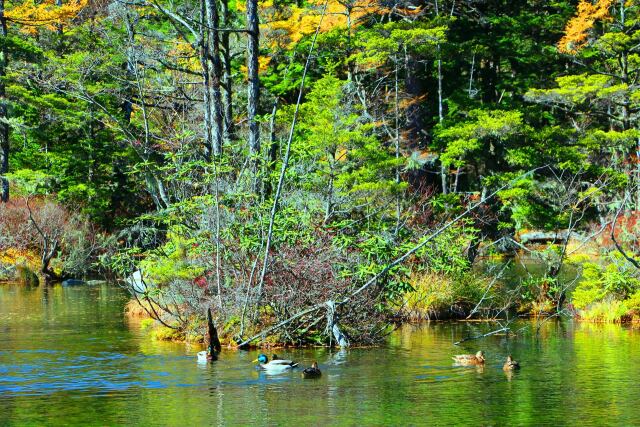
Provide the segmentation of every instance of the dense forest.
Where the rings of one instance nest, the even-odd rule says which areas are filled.
[[[640,207],[640,3],[634,0],[560,1],[516,0],[313,0],[309,1],[161,0],[0,0],[0,274],[32,277],[31,267],[44,282],[107,274],[131,289],[132,306],[155,319],[159,338],[200,339],[210,308],[223,339],[239,345],[266,338],[285,343],[376,342],[390,323],[401,319],[503,317],[511,312],[550,316],[564,314],[592,320],[632,321],[640,311],[640,262],[633,257],[638,245],[635,223]],[[523,254],[544,268],[509,287],[501,279],[509,265],[523,264]]]

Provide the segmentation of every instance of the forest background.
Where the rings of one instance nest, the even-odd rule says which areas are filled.
[[[145,0],[0,0],[0,279],[33,282],[104,276],[119,279],[134,297],[129,309],[149,315],[160,338],[197,340],[203,337],[207,309],[211,309],[223,340],[235,345],[267,340],[288,344],[371,343],[380,339],[392,322],[432,318],[506,318],[517,315],[555,316],[561,314],[594,321],[631,321],[640,313],[640,287],[636,222],[640,208],[640,89],[640,4],[631,0],[566,1],[500,0],[436,1],[334,0],[307,1]],[[518,280],[503,280],[516,263],[527,270]],[[529,270],[524,259],[536,260],[537,271]]]

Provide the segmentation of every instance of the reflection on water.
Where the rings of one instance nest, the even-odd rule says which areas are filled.
[[[320,379],[302,380],[299,370],[274,376],[255,370],[251,362],[258,352],[226,351],[211,365],[197,364],[195,354],[201,348],[149,341],[135,326],[129,327],[121,313],[127,297],[118,289],[110,286],[33,288],[0,284],[0,425],[48,424],[153,425],[215,424],[219,425],[256,424],[361,425],[454,424],[495,425],[560,424],[627,425],[639,423],[636,407],[640,397],[640,332],[630,327],[548,322],[535,334],[535,328],[527,327],[519,337],[494,336],[455,347],[452,343],[461,338],[490,330],[491,325],[480,323],[443,323],[404,327],[392,335],[386,348],[338,350],[319,349],[279,350],[279,356],[295,359],[305,366],[317,359],[323,373]],[[484,350],[488,361],[484,368],[453,366],[452,354]],[[501,368],[507,353],[522,363],[522,370],[506,374]]]

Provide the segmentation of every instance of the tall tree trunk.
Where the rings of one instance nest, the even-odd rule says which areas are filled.
[[[250,153],[254,158],[254,167],[256,175],[259,173],[260,135],[260,130],[259,125],[256,119],[258,108],[260,94],[259,69],[259,27],[258,4],[258,0],[247,0],[247,12],[246,10],[248,36],[247,49],[248,89],[248,103],[247,108],[249,127],[249,145]],[[256,178],[256,187],[259,187],[259,180]]]
[[[133,68],[136,60],[135,57],[134,47],[135,37],[135,25],[137,22],[137,16],[132,22],[132,18],[127,14],[125,22],[129,39],[129,43],[127,47],[127,54],[125,68],[126,77],[124,91],[124,100],[122,106],[123,121],[126,126],[130,126],[133,109],[133,103],[134,91],[132,83],[131,83],[135,77]]]
[[[0,202],[7,202],[9,199],[9,183],[6,175],[9,170],[9,126],[7,122],[8,117],[6,91],[4,80],[6,76],[6,69],[8,60],[6,48],[7,26],[6,20],[4,12],[5,8],[5,0],[0,0],[0,35],[2,38],[2,43],[0,47]]]
[[[223,124],[223,118],[221,90],[222,64],[220,58],[219,15],[216,0],[205,0],[206,16],[206,20],[208,28],[207,47],[207,71],[209,75],[207,89],[210,93],[209,99],[209,105],[205,106],[209,111],[210,116],[212,120],[212,144],[213,154],[217,156],[222,153],[224,125]]]
[[[199,29],[200,55],[200,63],[202,72],[203,84],[204,125],[205,140],[204,144],[205,156],[206,161],[210,161],[213,155],[214,149],[213,123],[210,106],[212,102],[211,100],[210,81],[209,61],[207,59],[209,55],[209,46],[207,38],[207,31],[202,24]],[[204,23],[206,14],[205,0],[201,0],[200,7],[201,18]]]
[[[276,116],[278,108],[279,99],[276,97],[273,103],[272,112],[270,120],[269,143],[268,155],[267,174],[272,174],[275,170],[275,168],[279,146],[276,134],[275,123]],[[264,196],[269,197],[272,193],[272,184],[268,175],[265,179]]]
[[[443,120],[443,105],[442,88],[443,76],[442,71],[441,48],[440,43],[437,43],[436,50],[437,48],[437,69],[438,91],[438,113],[439,123],[442,124]],[[447,169],[441,162],[440,169],[441,178],[442,194],[448,194],[448,182]],[[439,16],[439,7],[438,2],[439,1],[435,0],[435,8],[436,16]]]
[[[223,68],[222,83],[223,91],[224,125],[224,138],[226,142],[230,142],[236,138],[235,131],[235,126],[233,120],[233,89],[231,69],[230,32],[224,31],[221,35],[221,43]],[[225,28],[231,28],[231,18],[228,4],[228,0],[221,0],[221,5],[222,21]]]
[[[399,164],[400,156],[400,126],[399,119],[400,111],[399,113],[398,72],[398,60],[395,61],[394,84],[394,99],[395,131],[395,157],[397,163],[395,167],[395,177],[396,183],[399,188],[400,180],[400,168]],[[401,220],[401,196],[399,192],[396,196],[396,224],[394,233],[397,237],[400,228]]]
[[[64,49],[63,36],[63,30],[64,28],[62,23],[59,23],[55,25],[57,38],[56,41],[56,49],[58,53],[58,54],[62,55]],[[62,0],[56,0],[55,3],[57,7],[61,7],[64,5],[63,4]]]

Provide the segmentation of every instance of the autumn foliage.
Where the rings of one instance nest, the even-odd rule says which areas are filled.
[[[324,33],[336,29],[352,29],[361,24],[366,16],[383,13],[387,10],[374,0],[327,0],[326,11],[323,18],[324,0],[318,0],[312,1],[313,7],[301,7],[294,5],[287,7],[279,6],[271,0],[261,1],[261,9],[265,17],[265,23],[261,29],[265,34],[269,44],[273,47],[289,48],[307,35],[314,33],[320,24],[319,32]]]
[[[77,17],[81,10],[88,5],[88,0],[72,0],[65,2],[61,5],[57,5],[55,0],[48,0],[38,3],[26,0],[7,10],[5,14],[7,20],[22,26],[22,31],[29,33],[35,33],[39,27],[44,27],[53,30],[60,26],[68,23]]]
[[[604,20],[609,18],[609,9],[612,4],[613,0],[599,0],[594,3],[587,0],[581,0],[578,6],[578,12],[576,16],[569,21],[565,29],[565,34],[558,44],[558,48],[561,52],[572,54],[580,50],[587,42],[589,32],[593,27],[594,23],[598,20]]]

